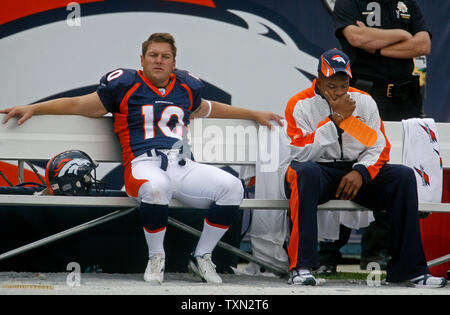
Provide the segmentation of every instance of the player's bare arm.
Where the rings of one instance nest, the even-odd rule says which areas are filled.
[[[382,49],[379,53],[383,56],[394,58],[405,59],[410,59],[419,56],[428,55],[431,50],[431,40],[428,32],[422,31],[417,33],[411,38],[405,41],[391,45]]]
[[[100,99],[97,93],[93,92],[82,96],[66,98],[60,98],[30,105],[18,106],[0,110],[0,113],[7,114],[3,122],[3,123],[7,123],[11,117],[17,117],[19,126],[34,115],[81,115],[89,117],[100,117],[107,113],[107,112]]]
[[[201,118],[206,116],[210,111],[209,118],[218,118],[241,119],[250,119],[254,120],[260,124],[272,128],[273,126],[270,120],[276,121],[281,127],[283,117],[279,115],[269,111],[259,111],[251,110],[244,108],[233,106],[215,101],[211,101],[211,110],[208,103],[206,100],[202,100],[201,104],[197,110],[191,114],[191,118]]]
[[[383,29],[368,27],[363,23],[358,20],[355,25],[350,25],[346,27],[342,30],[343,34],[350,44],[355,47],[370,51],[374,51],[396,43],[402,42],[412,38],[412,35],[408,32],[404,30],[400,29]]]

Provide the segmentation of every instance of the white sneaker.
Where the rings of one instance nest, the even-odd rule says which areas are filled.
[[[195,274],[201,277],[202,281],[213,284],[221,284],[222,280],[216,271],[215,267],[216,267],[211,258],[211,254],[206,254],[201,257],[199,256],[195,257],[191,256],[188,265],[188,269]]]
[[[295,269],[291,270],[290,277],[288,281],[288,284],[295,285],[310,285],[314,286],[318,283],[317,282],[310,269],[309,269],[297,268],[299,269]]]
[[[158,255],[155,255],[150,257],[144,274],[144,280],[153,284],[160,284],[163,282],[164,278],[165,260],[162,256]]]
[[[444,278],[434,277],[430,274],[426,274],[409,280],[411,282],[416,286],[414,287],[423,288],[436,288],[445,287],[448,281]]]

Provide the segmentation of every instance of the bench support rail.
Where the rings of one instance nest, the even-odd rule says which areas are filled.
[[[47,244],[91,228],[122,216],[127,214],[136,208],[130,208],[125,210],[118,210],[103,216],[82,224],[61,232],[55,234],[37,241],[28,244],[7,252],[0,255],[0,261],[17,255],[28,251]]]

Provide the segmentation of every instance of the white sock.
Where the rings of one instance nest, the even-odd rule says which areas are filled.
[[[162,230],[155,232],[148,232],[144,227],[144,232],[149,252],[149,257],[156,256],[154,255],[159,255],[165,258],[164,244],[164,240],[166,229],[166,227]]]
[[[214,226],[210,224],[205,219],[203,230],[201,235],[194,253],[194,256],[202,256],[208,253],[212,253],[213,250],[222,237],[228,229],[228,227],[222,226]]]

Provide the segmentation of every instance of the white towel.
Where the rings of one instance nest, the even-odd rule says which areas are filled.
[[[252,217],[251,233],[252,253],[255,256],[267,262],[280,266],[284,266],[287,271],[289,264],[289,259],[285,249],[283,247],[289,232],[289,223],[286,210],[273,209],[275,210],[254,211]],[[260,199],[283,199],[281,192],[279,179],[280,175],[280,157],[286,156],[285,151],[287,147],[282,145],[282,139],[280,139],[280,127],[276,125],[272,130],[261,125],[258,131],[258,156],[256,166],[255,198]]]
[[[419,202],[441,202],[442,196],[443,174],[442,160],[440,154],[439,139],[436,125],[433,119],[429,118],[422,119],[416,118],[402,120],[404,133],[403,148],[403,164],[413,168],[416,176]]]
[[[374,220],[373,213],[372,211],[322,211],[318,211],[318,236],[319,240],[335,240],[339,239],[339,229],[341,224],[349,228],[354,229],[358,229],[366,227]]]

